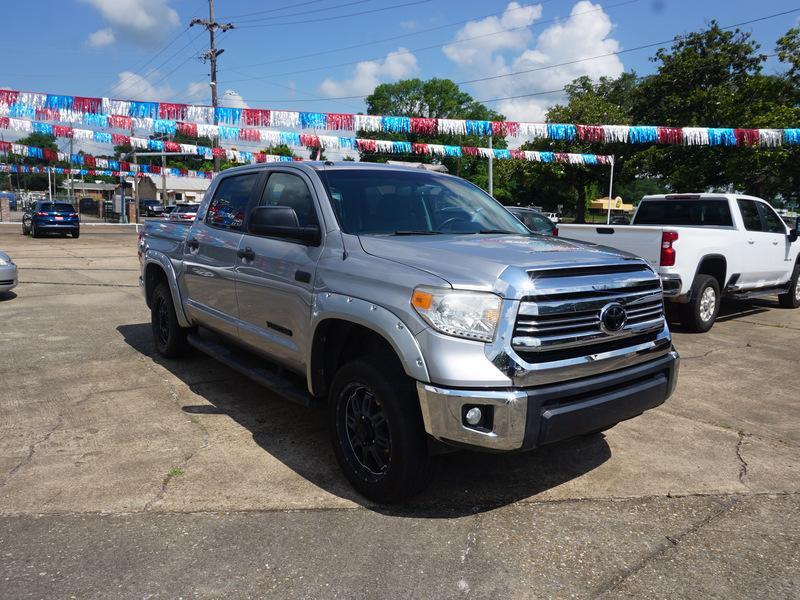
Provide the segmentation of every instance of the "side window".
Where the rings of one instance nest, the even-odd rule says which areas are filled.
[[[737,200],[742,216],[745,227],[748,231],[762,231],[762,225],[756,201],[741,199]]]
[[[216,227],[233,230],[241,229],[252,190],[258,178],[258,173],[251,173],[242,175],[227,177],[222,180],[217,188],[208,208],[205,219],[206,224]]]
[[[318,221],[313,198],[305,182],[299,176],[287,173],[277,172],[270,175],[258,206],[280,206],[289,207],[294,209],[301,227],[317,225]]]
[[[774,233],[786,234],[786,228],[783,222],[771,207],[764,203],[758,203],[766,224],[767,232]]]

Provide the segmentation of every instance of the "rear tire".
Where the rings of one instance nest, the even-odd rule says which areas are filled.
[[[691,289],[690,302],[680,307],[682,325],[691,332],[701,333],[709,331],[712,327],[719,313],[721,301],[721,297],[719,284],[715,278],[709,275],[699,274],[695,279]]]
[[[787,292],[778,296],[780,305],[785,308],[796,308],[800,307],[800,265],[797,265],[790,280],[789,288]]]
[[[38,238],[40,235],[34,223],[31,224],[31,228],[30,230],[32,238]]]
[[[404,499],[420,491],[429,482],[430,466],[425,431],[413,382],[403,373],[394,357],[359,357],[341,367],[334,377],[329,394],[329,423],[331,437],[337,460],[346,477],[357,491],[368,499],[381,503],[390,503]]]
[[[156,287],[151,298],[151,325],[155,349],[158,353],[167,358],[178,358],[187,354],[189,350],[189,345],[187,341],[188,328],[181,327],[178,322],[170,290],[166,282],[161,282]]]
[[[80,234],[79,230],[75,230],[71,232],[72,237],[77,239],[78,237],[79,239]]]

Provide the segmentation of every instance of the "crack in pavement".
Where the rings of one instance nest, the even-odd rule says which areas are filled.
[[[737,458],[740,462],[739,479],[740,482],[747,487],[746,479],[748,475],[748,464],[743,457],[741,451],[745,438],[751,437],[751,434],[748,434],[740,430],[738,432],[738,439],[735,450]]]
[[[720,503],[718,508],[687,529],[674,536],[665,536],[665,542],[661,543],[654,551],[644,557],[635,565],[627,569],[624,569],[622,573],[606,584],[599,586],[598,591],[593,594],[594,598],[606,596],[618,590],[628,580],[665,555],[672,549],[678,546],[687,537],[696,533],[728,512],[742,501],[742,496],[732,496],[727,501]]]
[[[466,542],[464,548],[461,553],[460,560],[462,567],[466,568],[467,561],[471,552],[476,546],[477,542],[479,513],[476,513],[469,531],[466,537]],[[462,573],[457,582],[456,583],[456,587],[459,592],[468,596],[471,590],[470,586],[463,573]]]
[[[41,281],[31,281],[25,280],[18,283],[23,284],[32,284],[49,285],[72,286],[101,287],[126,288],[139,288],[138,284],[116,284],[94,283],[83,283],[63,282]]]
[[[681,355],[681,360],[683,361],[695,359],[705,358],[710,355],[710,354],[719,350],[720,350],[720,348],[717,348],[709,350],[703,354],[695,356],[687,356]]]
[[[0,483],[0,487],[5,486],[12,477],[22,468],[27,465],[33,460],[37,447],[46,442],[63,423],[63,416],[59,413],[57,423],[43,436],[39,439],[29,444],[27,456],[19,463],[12,468],[6,475]]]

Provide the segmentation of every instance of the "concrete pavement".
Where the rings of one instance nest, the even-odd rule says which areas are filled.
[[[800,593],[800,406],[795,385],[800,347],[800,311],[781,310],[773,300],[724,307],[725,315],[708,335],[675,334],[683,360],[678,390],[666,405],[600,435],[567,442],[532,453],[512,455],[453,454],[443,457],[431,488],[404,507],[375,507],[354,493],[339,472],[328,443],[323,415],[280,400],[227,368],[199,355],[183,361],[166,361],[152,355],[147,309],[137,287],[138,267],[133,230],[115,227],[87,228],[79,239],[22,237],[17,226],[0,226],[0,245],[20,266],[20,286],[0,299],[0,577],[1,597],[261,597],[592,597],[596,596],[795,597]]]

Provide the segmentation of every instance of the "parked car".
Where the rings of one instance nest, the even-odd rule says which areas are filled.
[[[213,180],[194,221],[178,228],[173,222],[147,221],[139,237],[140,283],[150,312],[155,349],[164,357],[179,358],[191,347],[207,353],[283,397],[307,405],[326,405],[334,453],[345,475],[360,493],[381,503],[397,500],[418,491],[426,481],[432,448],[447,446],[497,452],[523,450],[605,429],[663,403],[675,387],[679,363],[664,316],[660,279],[643,260],[613,250],[531,233],[499,203],[473,184],[451,175],[398,166],[358,163],[255,164],[226,170]],[[245,218],[216,219],[221,212]]]
[[[575,239],[597,243],[627,251],[642,257],[661,275],[665,298],[677,305],[682,324],[692,331],[702,332],[710,330],[717,317],[722,297],[746,298],[777,294],[783,307],[800,308],[800,245],[797,241],[800,218],[790,230],[768,203],[759,198],[736,194],[705,193],[644,196],[636,211],[631,225],[619,229],[606,225],[562,225],[562,235]]]
[[[42,234],[56,232],[64,236],[71,234],[73,238],[78,238],[80,233],[80,217],[71,204],[62,202],[57,202],[38,200],[24,212],[22,219],[22,229],[24,235],[29,234],[35,238]]]
[[[147,217],[156,217],[161,216],[164,211],[164,208],[158,200],[152,199],[145,200],[140,200],[139,205],[139,210],[141,215]]]
[[[18,281],[17,266],[8,255],[0,250],[0,293],[9,291],[18,285]]]
[[[174,221],[181,221],[186,222],[194,220],[196,216],[199,204],[195,203],[178,203],[175,207],[169,214],[169,220]]]
[[[544,217],[545,215],[552,223],[557,224],[559,223],[559,217],[557,213],[551,213],[544,213]]]
[[[174,205],[168,205],[170,206],[165,206],[162,213],[161,218],[165,220],[169,220],[170,218],[170,214],[175,210],[176,206]]]
[[[610,220],[610,224],[615,225],[626,225],[630,224],[630,218],[626,215],[613,215]]]
[[[555,224],[544,214],[533,209],[520,207],[507,207],[510,212],[521,221],[531,232],[547,235],[558,236],[558,230]]]

